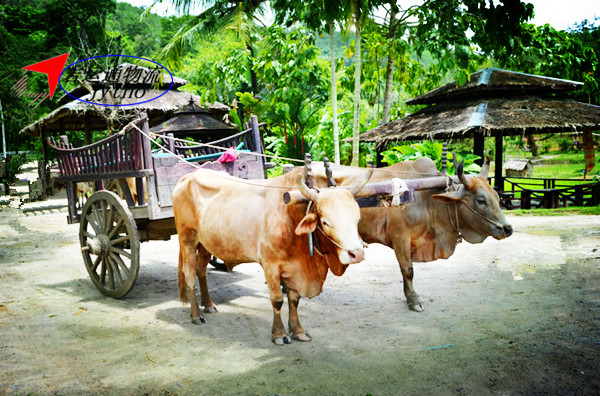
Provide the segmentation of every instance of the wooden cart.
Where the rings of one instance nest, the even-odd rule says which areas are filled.
[[[122,298],[131,290],[138,276],[140,257],[140,242],[152,240],[167,240],[176,233],[171,198],[172,191],[181,176],[200,167],[225,171],[234,176],[249,179],[265,179],[265,163],[263,157],[242,152],[235,162],[223,163],[208,160],[216,157],[222,150],[200,144],[191,145],[177,141],[170,136],[163,136],[163,141],[179,158],[170,154],[152,153],[147,116],[143,112],[122,131],[103,140],[83,147],[73,148],[63,135],[58,142],[49,137],[46,142],[55,152],[61,175],[57,179],[66,185],[68,204],[68,224],[80,223],[79,239],[84,263],[93,283],[103,294],[115,298]],[[251,119],[249,129],[232,136],[213,142],[209,146],[240,147],[255,153],[264,154],[256,116]],[[94,183],[94,192],[80,200],[77,193],[77,183]],[[107,189],[110,184],[117,193]],[[186,161],[181,158],[190,158],[193,162]]]

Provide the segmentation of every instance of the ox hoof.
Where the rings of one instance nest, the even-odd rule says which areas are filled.
[[[291,343],[291,339],[288,335],[282,337],[278,337],[274,339],[273,340],[274,343],[279,346],[286,344],[290,344]]]
[[[422,305],[423,301],[420,296],[416,295],[413,296],[406,299],[410,310],[417,312],[420,312],[424,311],[424,310]]]
[[[297,341],[305,342],[309,342],[313,339],[312,338],[308,333],[300,333],[302,334],[297,334],[293,335],[293,339]]]
[[[203,311],[205,313],[217,313],[218,311],[216,306],[214,305],[213,305],[209,307],[205,307]]]
[[[202,317],[192,317],[191,321],[193,322],[191,323],[198,325],[205,324],[206,322],[206,320]]]

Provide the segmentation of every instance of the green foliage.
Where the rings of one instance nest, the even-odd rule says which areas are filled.
[[[502,66],[524,72],[584,82],[582,92],[573,94],[580,100],[595,103],[600,103],[600,91],[599,87],[600,75],[599,61],[598,57],[600,33],[598,26],[593,27],[585,22],[575,31],[558,31],[549,25],[537,26],[528,24],[524,26],[525,35],[520,38],[519,50],[510,56],[500,56]]]
[[[140,7],[135,7],[127,3],[119,2],[116,6],[115,10],[107,17],[106,24],[107,35],[115,39],[121,37],[122,53],[125,54],[146,57],[152,59],[154,54],[165,44],[163,33],[163,21],[170,21],[170,18],[162,18],[155,14],[149,12],[144,18],[140,18],[144,12],[144,9]],[[174,18],[176,21],[180,18]]]
[[[411,160],[415,160],[422,157],[428,157],[434,161],[439,171],[442,167],[442,158],[443,144],[438,142],[424,141],[422,143],[406,144],[398,146],[394,146],[390,149],[382,152],[384,162],[390,165],[403,161]],[[459,164],[464,158],[464,170],[466,174],[477,174],[482,168],[474,162],[481,157],[469,153],[462,155],[456,153],[456,158]],[[453,161],[453,153],[448,152],[447,155],[447,170],[448,174],[454,174],[455,172]]]
[[[558,142],[560,152],[569,152],[574,151],[574,144],[575,142],[571,139],[566,137],[562,137]]]
[[[4,176],[2,180],[3,183],[8,184],[14,183],[16,179],[16,175],[20,173],[23,164],[25,163],[26,159],[22,156],[18,154],[15,154],[4,159],[5,163],[5,172]]]
[[[311,148],[311,153],[314,160],[321,161],[326,157],[332,160],[334,152],[332,130],[332,118],[331,113],[325,113],[321,119],[315,144]],[[352,137],[352,121],[353,115],[349,110],[338,114],[340,129],[339,133],[340,139],[340,165],[350,165],[352,157],[352,143],[348,139]],[[364,167],[375,162],[376,153],[371,144],[364,143],[360,143],[360,154],[359,165]],[[376,126],[373,121],[371,124],[366,124],[366,115],[363,114],[362,120],[360,124],[360,133],[364,132]]]
[[[293,29],[287,33],[282,27],[272,26],[265,31],[264,47],[256,57],[255,69],[258,80],[267,82],[260,95],[264,103],[264,112],[258,117],[271,123],[275,137],[271,142],[271,148],[280,155],[295,158],[303,158],[305,152],[309,151],[314,138],[313,132],[317,130],[319,123],[319,115],[328,97],[329,81],[327,77],[327,64],[319,59],[319,50],[314,44],[314,35],[302,29]]]

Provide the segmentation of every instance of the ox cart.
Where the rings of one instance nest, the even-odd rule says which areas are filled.
[[[138,276],[140,259],[140,242],[155,240],[167,240],[176,233],[171,197],[173,188],[182,175],[194,171],[199,167],[224,171],[234,176],[247,179],[261,179],[266,177],[264,157],[256,154],[264,154],[257,117],[253,116],[248,129],[234,135],[206,144],[194,144],[184,143],[170,136],[162,136],[163,143],[176,155],[152,152],[147,115],[142,113],[120,132],[95,143],[77,148],[72,147],[65,136],[61,136],[59,142],[49,137],[46,142],[55,152],[60,172],[56,180],[65,183],[68,203],[68,224],[80,223],[79,240],[85,266],[93,283],[103,294],[115,298],[122,298],[131,290]],[[231,147],[243,148],[236,161],[223,163],[214,161],[224,150]],[[77,183],[93,183],[95,192],[86,195],[80,200],[77,193]]]

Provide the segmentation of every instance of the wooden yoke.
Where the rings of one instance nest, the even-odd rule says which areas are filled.
[[[414,195],[413,191],[426,189],[441,188],[446,186],[447,178],[449,177],[452,182],[457,184],[461,183],[456,176],[433,176],[433,177],[414,179],[405,179],[404,182],[409,190],[401,198],[401,204],[411,203],[414,199]],[[381,196],[390,196],[394,191],[394,185],[398,183],[393,179],[382,182],[366,184],[362,190],[358,193],[358,197],[365,197],[378,195]],[[294,190],[283,193],[283,199],[286,204],[291,204],[306,203],[307,200],[301,192]],[[342,186],[338,187],[351,190],[354,186]]]

